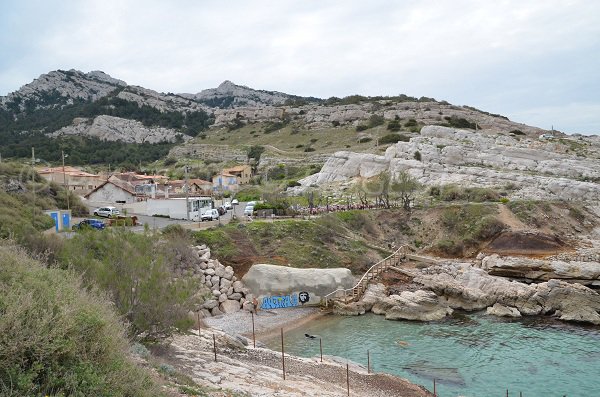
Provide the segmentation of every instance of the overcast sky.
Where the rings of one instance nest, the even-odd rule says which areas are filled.
[[[261,1],[140,0],[62,1],[0,0],[0,95],[6,95],[44,73],[55,69],[101,70],[128,83],[164,92],[196,92],[216,86],[225,80],[259,89],[276,90],[298,95],[324,97],[358,94],[426,96],[505,115],[512,120],[569,133],[600,134],[600,0],[509,0],[385,1],[381,0]]]

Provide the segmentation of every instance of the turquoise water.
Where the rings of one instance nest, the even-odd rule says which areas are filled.
[[[538,318],[519,320],[507,320],[481,314],[459,315],[440,322],[427,323],[385,320],[383,316],[369,314],[357,317],[327,316],[296,329],[285,332],[286,353],[307,357],[319,356],[319,339],[307,339],[304,333],[322,337],[324,354],[339,356],[367,366],[367,350],[371,350],[371,367],[376,371],[398,375],[432,390],[435,377],[439,397],[467,396],[474,397],[505,396],[508,388],[510,396],[541,396],[600,397],[600,328],[566,325]],[[270,348],[280,351],[280,338],[265,341]]]

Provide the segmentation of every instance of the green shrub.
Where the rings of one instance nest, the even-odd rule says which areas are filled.
[[[315,149],[311,147],[306,147],[304,150],[304,152],[313,152],[317,149]]]
[[[186,329],[192,324],[186,315],[192,309],[195,302],[193,296],[198,287],[192,279],[182,278],[174,279],[173,267],[176,263],[176,253],[171,252],[173,244],[185,241],[180,238],[160,242],[145,234],[138,234],[122,229],[104,231],[100,234],[92,230],[79,233],[65,243],[58,257],[63,267],[68,266],[75,271],[83,274],[87,285],[95,285],[108,292],[115,304],[116,309],[131,323],[133,333],[137,335],[142,334],[147,339],[155,339],[170,335],[176,329]]]
[[[510,134],[519,135],[526,135],[523,131],[516,129],[515,130],[511,130],[510,133]]]
[[[436,245],[437,250],[447,255],[452,256],[462,256],[464,248],[463,243],[448,239],[444,239],[437,242]]]
[[[413,156],[415,160],[420,161],[422,161],[422,157],[420,151],[415,151]]]
[[[356,131],[358,132],[366,130],[370,127],[361,124],[356,126]]]
[[[96,396],[103,397],[116,396],[147,397],[164,395],[144,370],[135,366],[128,357],[129,349],[125,335],[125,328],[111,308],[111,303],[93,290],[83,288],[80,280],[69,271],[46,267],[28,257],[24,252],[4,242],[0,246],[0,346],[0,395],[9,397],[28,396]]]
[[[370,116],[370,117],[368,120],[368,128],[373,128],[384,124],[385,122],[385,120],[383,116],[374,114]]]
[[[372,138],[370,137],[361,137],[358,141],[358,143],[366,143],[372,141]]]
[[[403,125],[406,127],[415,127],[419,125],[415,119],[410,119]]]
[[[379,144],[385,144],[396,143],[400,141],[406,142],[410,141],[410,138],[404,135],[400,134],[387,134],[389,135],[385,135],[379,139]]]
[[[387,128],[387,130],[395,132],[400,131],[402,127],[399,120],[393,120],[389,122],[386,128]]]

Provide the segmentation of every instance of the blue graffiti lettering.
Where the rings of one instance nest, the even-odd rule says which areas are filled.
[[[294,294],[282,296],[277,296],[263,297],[262,300],[261,309],[277,309],[282,308],[293,307],[298,306],[298,296],[294,292]]]

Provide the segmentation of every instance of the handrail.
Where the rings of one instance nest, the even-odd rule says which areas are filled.
[[[406,254],[408,248],[407,244],[400,247],[393,253],[387,257],[381,260],[369,268],[353,288],[345,289],[338,289],[326,295],[322,298],[326,307],[328,306],[329,300],[333,300],[338,294],[343,292],[345,298],[351,292],[352,299],[356,298],[358,299],[367,286],[370,279],[369,276],[372,274],[377,275],[382,271],[389,267],[394,266],[397,262],[391,263],[393,259],[400,259],[400,254]],[[363,281],[366,284],[363,286]]]

